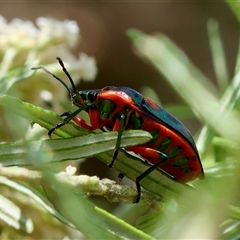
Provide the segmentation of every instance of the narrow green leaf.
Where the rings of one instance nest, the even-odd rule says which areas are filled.
[[[229,6],[236,18],[239,23],[240,23],[240,3],[239,1],[225,0],[225,1]]]
[[[62,139],[39,141],[33,142],[26,145],[25,143],[4,143],[0,144],[0,163],[4,166],[17,166],[35,164],[39,165],[41,163],[63,161],[73,159],[79,159],[85,157],[95,156],[107,164],[111,162],[114,147],[115,147],[117,133],[113,132],[109,132],[107,133],[91,134],[75,138]],[[189,188],[188,185],[182,184],[174,181],[160,170],[156,170],[141,181],[141,185],[148,190],[159,195],[168,198],[175,197]],[[114,165],[114,168],[135,182],[136,177],[148,169],[150,165],[142,160],[131,155],[124,151],[121,151]],[[149,133],[141,131],[127,131],[123,133],[122,147],[142,143],[149,139]],[[132,140],[134,136],[136,139]]]
[[[237,143],[230,140],[218,137],[214,137],[213,141],[213,145],[218,146],[218,147],[226,149],[230,151],[238,151],[239,149],[239,145]]]
[[[13,227],[18,230],[21,230],[27,233],[32,233],[33,229],[33,224],[32,220],[25,215],[17,205],[16,205],[11,201],[2,195],[0,195],[0,219],[8,224],[8,225]]]
[[[95,239],[112,239],[117,237],[119,239],[153,239],[143,232],[131,226],[125,222],[119,219],[105,211],[101,209],[96,207],[84,198],[76,195],[74,189],[62,184],[58,183],[55,179],[53,175],[47,169],[42,169],[49,184],[46,184],[44,187],[48,197],[52,202],[56,208],[61,214],[72,222],[76,227],[80,231],[88,238]]]
[[[210,19],[207,25],[209,37],[210,47],[212,54],[213,63],[219,87],[220,87],[222,94],[228,86],[229,76],[224,50],[219,30],[219,26],[217,21],[213,19]]]
[[[240,221],[240,208],[235,206],[229,206],[231,218],[232,218],[236,220]]]
[[[214,178],[223,179],[225,177],[232,177],[234,175],[234,171],[236,168],[236,164],[232,163],[234,162],[231,162],[227,163],[215,163],[213,167],[210,167],[206,169],[205,168],[205,172],[206,178]]]
[[[232,219],[228,219],[228,220],[224,222],[221,226],[222,232],[221,239],[225,239],[230,240],[240,239],[240,222]]]
[[[20,142],[18,143],[0,143],[0,163],[4,166],[10,166],[15,165],[15,166],[36,164],[50,162],[56,162],[77,159],[89,157],[94,156],[100,153],[113,150],[116,144],[117,132],[105,132],[107,133],[90,134],[74,138],[60,139],[50,139],[42,141],[35,141],[25,144]],[[150,140],[151,136],[149,133],[141,131],[127,131],[123,133],[121,144],[122,147],[131,146],[141,144],[146,142]],[[36,156],[41,156],[41,162],[35,162]]]
[[[1,184],[8,187],[13,189],[24,194],[28,196],[32,199],[36,201],[38,203],[50,214],[56,218],[60,221],[66,224],[71,227],[74,227],[71,222],[70,222],[57,212],[52,206],[49,201],[44,198],[40,193],[30,186],[25,184],[13,181],[4,177],[1,177],[0,175],[0,184]]]
[[[224,93],[224,94],[219,102],[220,102],[221,107],[220,111],[222,114],[222,118],[224,119],[225,118],[224,114],[227,114],[235,109],[239,104],[240,100],[239,95],[240,97],[240,69],[237,65],[236,67],[236,71],[231,83]],[[215,130],[207,125],[203,127],[199,136],[198,143],[199,151],[202,152],[207,148],[215,135],[216,129]],[[231,121],[227,122],[226,120],[226,126],[232,131],[236,130],[237,132],[237,128],[235,128],[235,125],[231,125]],[[216,125],[216,126],[220,131],[221,134],[221,126]],[[235,142],[239,143],[240,142],[236,139],[235,138]],[[240,59],[240,53],[239,51],[238,59]]]
[[[61,117],[55,113],[51,111],[42,109],[42,108],[36,106],[29,103],[27,103],[15,98],[7,95],[4,95],[0,97],[0,105],[4,107],[5,109],[14,113],[29,120],[30,122],[34,122],[45,128],[49,130],[58,123],[62,121]],[[79,136],[87,133],[90,132],[86,130],[78,127],[74,124],[71,122],[59,129],[54,132],[57,135],[62,137]]]
[[[152,212],[140,217],[137,221],[137,227],[143,231],[154,236],[155,239],[159,239],[162,237],[162,233],[167,230],[166,226],[168,225],[163,223],[168,221],[167,220],[166,216],[164,216],[164,212]]]
[[[195,189],[190,187],[189,185],[174,181],[174,180],[165,173],[159,169],[154,171],[143,179],[141,182],[141,186],[147,190],[151,192],[156,194],[164,199],[167,198],[176,198],[182,193],[186,191],[192,191],[195,195]],[[119,154],[117,160],[114,164],[114,168],[118,171],[122,173],[128,178],[134,181],[139,175],[147,170],[150,166],[149,164],[136,157],[132,156],[127,152],[122,150]],[[112,151],[107,153],[102,153],[97,155],[97,158],[108,164],[111,162],[112,156]]]

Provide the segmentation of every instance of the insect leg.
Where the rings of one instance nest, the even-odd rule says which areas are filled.
[[[50,139],[52,134],[56,129],[57,129],[63,126],[73,119],[78,114],[87,107],[89,106],[85,106],[82,108],[80,108],[76,110],[77,111],[70,113],[72,112],[66,112],[61,115],[62,116],[68,116],[64,119],[62,119],[64,120],[56,125],[55,126],[55,127],[49,130],[48,135]]]
[[[95,130],[95,128],[94,128],[87,123],[84,119],[79,116],[74,116],[71,120],[77,125],[83,128],[91,131]],[[68,116],[72,114],[72,112],[68,111],[70,112],[65,112],[59,116],[62,116],[60,117],[67,116]]]
[[[123,177],[124,179],[124,174],[120,173],[118,175],[118,184],[120,184],[121,186],[122,182]]]
[[[138,194],[134,202],[134,203],[138,203],[140,200],[141,194],[141,190],[140,181],[148,175],[153,171],[163,164],[168,160],[168,156],[165,153],[158,151],[159,160],[160,160],[159,162],[153,165],[140,175],[136,178],[136,181],[135,181]],[[153,148],[152,150],[154,150]]]
[[[66,111],[68,112],[65,112],[61,114],[60,113],[60,117],[66,117],[72,114],[72,112],[70,111]]]
[[[115,148],[112,158],[111,163],[109,165],[110,169],[113,166],[114,162],[117,157],[118,153],[120,149],[120,147],[122,135],[124,128],[124,127],[126,116],[124,113],[122,113],[117,120],[113,128],[113,131],[118,131],[117,139]]]

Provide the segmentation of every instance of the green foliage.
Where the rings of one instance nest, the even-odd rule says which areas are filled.
[[[237,108],[239,104],[239,69],[238,64],[239,54],[236,65],[236,71],[232,80],[230,80],[226,64],[225,56],[217,22],[211,19],[208,24],[209,36],[218,88],[212,85],[208,79],[193,65],[184,53],[172,41],[162,34],[157,34],[154,36],[147,35],[137,30],[132,30],[128,31],[128,35],[132,40],[135,48],[141,57],[152,65],[160,72],[191,108],[203,126],[198,138],[197,145],[200,152],[207,179],[202,183],[196,182],[195,186],[200,187],[203,195],[198,199],[194,194],[183,193],[181,197],[185,202],[189,210],[178,209],[166,230],[162,232],[162,236],[169,238],[226,238],[234,238],[239,232],[239,224],[236,224],[236,219],[233,220],[231,216],[237,215],[240,205],[236,191],[238,185],[239,157],[240,130],[239,126],[240,116]],[[221,219],[222,223],[221,228],[216,224]],[[183,226],[183,219],[190,224]],[[186,203],[186,199],[190,199],[195,201]],[[235,203],[234,208],[231,206],[233,198]],[[210,231],[202,232],[206,228],[211,229]],[[187,215],[187,219],[183,218]]]
[[[166,108],[179,118],[195,117],[203,124],[197,142],[206,176],[204,181],[197,180],[191,184],[181,184],[172,180],[161,171],[154,171],[141,182],[144,192],[140,203],[136,205],[130,203],[135,199],[136,191],[134,187],[119,185],[114,181],[95,177],[75,175],[76,170],[73,166],[62,171],[64,161],[95,156],[105,163],[109,165],[116,140],[117,132],[89,132],[70,123],[54,132],[60,138],[46,139],[46,131],[42,134],[38,129],[38,125],[48,130],[61,121],[60,117],[55,113],[22,101],[5,94],[14,83],[31,76],[33,72],[28,73],[29,65],[6,72],[0,79],[1,87],[0,107],[13,115],[5,123],[14,123],[9,132],[17,142],[1,142],[0,147],[0,227],[2,236],[7,235],[13,239],[25,236],[36,237],[39,224],[44,229],[51,228],[48,237],[55,238],[53,230],[59,233],[58,237],[69,236],[69,238],[104,239],[114,238],[123,239],[191,239],[195,238],[210,239],[237,239],[240,234],[240,205],[238,192],[240,167],[239,160],[240,129],[239,98],[240,50],[239,52],[234,75],[231,80],[229,75],[218,24],[215,20],[210,20],[207,24],[216,78],[216,87],[194,66],[182,50],[177,47],[169,38],[162,34],[151,36],[137,30],[129,30],[128,35],[135,49],[140,56],[159,71],[185,101],[186,105],[172,106]],[[128,178],[133,180],[149,167],[147,163],[125,151],[121,151],[114,167]],[[121,143],[122,147],[140,144],[148,141],[152,137],[149,133],[141,131],[125,131]],[[110,214],[91,202],[87,195],[100,195],[113,202],[126,202]],[[20,131],[22,127],[20,118],[35,122],[34,129]],[[227,1],[239,20],[238,3]],[[154,100],[158,102],[157,95],[151,89],[145,88],[145,95],[155,95]],[[138,216],[135,226],[127,223],[128,218]],[[37,218],[31,212],[37,212]],[[24,135],[25,131],[33,133]]]

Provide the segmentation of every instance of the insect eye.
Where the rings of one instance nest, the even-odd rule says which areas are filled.
[[[90,91],[88,94],[88,99],[91,103],[92,102],[96,99],[97,95],[97,92],[95,91]]]

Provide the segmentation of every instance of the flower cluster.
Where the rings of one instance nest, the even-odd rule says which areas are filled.
[[[21,19],[13,19],[9,24],[5,18],[0,15],[0,52],[3,53],[7,48],[12,47],[18,49],[18,51],[29,51],[33,49],[38,49],[42,50],[50,46],[56,45],[62,43],[72,47],[76,46],[79,41],[80,37],[80,31],[76,22],[68,20],[60,21],[50,18],[45,18],[41,17],[36,20],[36,26],[30,21],[25,21]]]
[[[47,18],[41,17],[36,20],[36,24],[30,21],[25,21],[21,19],[14,19],[9,22],[0,14],[0,88],[1,86],[0,94],[6,93],[15,82],[21,81],[15,90],[15,95],[24,100],[39,105],[39,95],[42,89],[53,93],[55,101],[60,101],[66,98],[65,90],[60,84],[45,73],[38,71],[36,73],[30,69],[41,64],[60,77],[65,77],[61,68],[56,61],[55,57],[61,57],[72,76],[76,84],[79,79],[83,79],[91,82],[96,77],[97,69],[95,59],[86,55],[85,53],[80,53],[77,58],[70,50],[80,42],[80,30],[76,21],[70,20],[61,21],[51,18]],[[34,89],[29,81],[22,81],[30,77],[34,82]],[[41,81],[39,78],[41,75]]]

